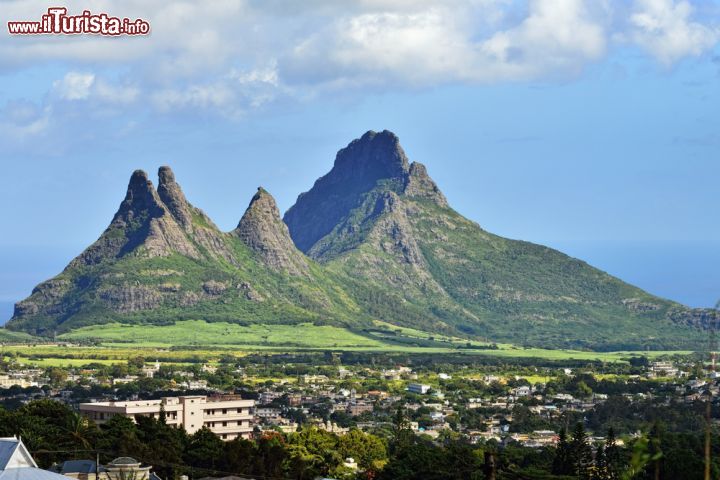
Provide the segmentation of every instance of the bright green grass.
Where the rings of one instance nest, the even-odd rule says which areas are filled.
[[[96,339],[106,344],[119,343],[130,343],[141,346],[223,346],[279,348],[289,349],[296,348],[381,348],[386,346],[383,342],[354,333],[346,329],[330,326],[318,326],[311,324],[287,325],[266,325],[252,324],[246,326],[221,322],[207,322],[196,320],[188,320],[165,326],[108,324],[81,328],[60,336],[61,340],[74,341],[88,339]]]
[[[126,363],[126,360],[114,359],[102,359],[98,360],[94,359],[72,358],[32,358],[20,356],[15,359],[20,363],[27,365],[32,365],[38,367],[81,367],[93,363],[97,363],[107,365]]]
[[[203,351],[184,352],[185,356],[193,355],[211,359],[224,353],[229,349],[235,354],[256,351],[290,352],[298,350],[325,350],[329,349],[364,352],[449,353],[472,355],[483,355],[508,358],[537,358],[553,360],[597,360],[611,362],[622,361],[632,355],[645,355],[651,358],[664,355],[685,355],[692,352],[684,351],[631,352],[595,352],[517,347],[509,344],[499,344],[497,350],[467,349],[455,348],[467,342],[462,338],[446,337],[447,346],[424,347],[386,342],[380,337],[369,337],[338,327],[308,324],[290,325],[251,325],[245,326],[220,322],[209,323],[202,321],[188,320],[165,326],[112,324],[86,327],[61,335],[61,340],[74,341],[93,339],[101,342],[102,346],[95,349],[84,348],[84,355],[100,356],[99,351],[108,352],[112,358],[128,358],[124,355],[143,355],[153,357],[153,348],[167,348],[171,346],[203,346]],[[430,334],[417,330],[401,327],[401,335],[407,338],[427,338]],[[43,357],[50,358],[49,352],[44,352]]]
[[[474,346],[486,346],[490,344],[473,340],[473,341],[459,337],[437,334],[432,334],[424,331],[406,327],[404,327],[381,321],[375,320],[373,324],[380,328],[397,332],[401,335],[409,338],[428,339],[432,338],[437,341],[446,342],[452,344],[461,344],[463,345],[470,344]]]

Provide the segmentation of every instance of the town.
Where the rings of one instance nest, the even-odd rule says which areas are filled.
[[[211,433],[219,442],[256,441],[279,435],[287,438],[311,431],[334,438],[363,434],[380,441],[377,453],[362,459],[348,453],[335,460],[335,469],[317,469],[318,475],[363,476],[388,464],[388,448],[401,425],[418,440],[438,447],[453,442],[503,455],[514,450],[527,463],[535,457],[551,458],[578,427],[589,449],[602,450],[611,441],[616,448],[635,448],[657,428],[680,434],[703,431],[709,421],[713,427],[718,423],[719,376],[714,367],[698,356],[679,356],[653,360],[638,355],[617,363],[477,360],[471,362],[450,358],[378,358],[374,363],[358,354],[327,352],[320,354],[251,355],[246,357],[225,356],[212,362],[177,364],[134,356],[124,363],[106,364],[89,362],[81,366],[36,368],[5,356],[0,381],[0,420],[39,402],[55,402],[97,429],[112,428],[117,416],[138,425],[150,419],[186,433],[190,439]],[[90,444],[84,453],[40,454],[49,468],[60,468],[64,475],[81,475],[67,468],[89,468],[77,460],[96,461]],[[136,459],[136,468],[166,478],[171,470],[151,458]],[[210,477],[241,473],[252,479],[252,473],[188,465]],[[10,424],[0,422],[0,437],[13,437]],[[110,455],[103,469],[112,468]]]

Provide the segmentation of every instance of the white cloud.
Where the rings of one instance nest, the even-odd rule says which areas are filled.
[[[250,108],[256,108],[274,99],[282,90],[278,80],[278,74],[273,61],[269,66],[251,70],[243,70],[233,69],[228,73],[214,80],[202,83],[193,83],[181,88],[168,88],[160,89],[151,94],[151,102],[162,112],[170,112],[176,110],[200,110],[209,111],[232,117],[237,117],[243,114]]]
[[[129,104],[134,102],[140,97],[140,90],[137,86],[118,83],[113,83],[100,77],[94,84],[92,93],[98,100],[109,103],[122,104]]]
[[[306,83],[324,82],[334,86],[401,84],[423,86],[451,82],[487,82],[535,80],[576,74],[586,65],[603,57],[606,50],[610,9],[601,1],[591,2],[579,0],[534,0],[529,3],[527,14],[518,18],[517,12],[502,11],[498,2],[493,3],[433,6],[410,12],[376,12],[343,17],[308,36],[287,55],[281,65],[290,80]]]
[[[53,89],[59,94],[60,98],[67,100],[83,100],[89,97],[91,88],[95,81],[95,75],[90,73],[68,72],[63,79],[54,82]]]
[[[152,29],[149,37],[102,38],[91,36],[0,36],[0,71],[12,71],[49,62],[67,65],[68,73],[52,85],[51,101],[92,102],[119,110],[130,104],[159,111],[198,110],[236,116],[284,97],[306,98],[330,90],[421,88],[451,83],[493,83],[511,81],[564,80],[580,74],[587,65],[604,59],[616,39],[640,46],[665,66],[709,50],[718,42],[718,30],[710,18],[696,19],[690,2],[667,0],[636,0],[629,12],[623,4],[609,0],[406,0],[359,0],[339,2],[331,0],[218,0],[211,2],[130,0],[120,3],[103,0],[68,1],[71,14],[86,10],[148,20]],[[40,0],[5,0],[2,20],[36,20],[48,6]]]
[[[630,20],[633,28],[629,35],[630,39],[648,51],[664,64],[669,65],[687,56],[697,56],[713,47],[720,38],[720,29],[716,26],[706,25],[692,19],[693,13],[693,6],[688,1],[661,0],[636,0],[636,10],[632,15]]]
[[[606,26],[609,16],[609,9],[601,2],[592,3],[579,0],[540,0],[532,2],[528,17],[518,26],[495,34],[481,45],[488,64],[494,67],[497,76],[503,79],[530,79],[546,76],[556,77],[558,74],[577,73],[588,63],[600,59],[605,53],[607,45]]]

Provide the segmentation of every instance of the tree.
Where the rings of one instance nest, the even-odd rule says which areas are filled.
[[[253,473],[261,476],[272,477],[284,477],[283,466],[286,462],[288,455],[285,438],[280,432],[264,432],[256,442],[256,455],[253,469]]]
[[[614,430],[611,426],[607,432],[604,453],[605,455],[608,473],[608,478],[611,480],[617,480],[619,476],[622,467],[621,462],[622,462],[620,449],[617,444]]]
[[[393,422],[393,433],[391,447],[391,451],[397,451],[411,444],[414,436],[410,426],[410,424],[405,414],[403,405],[399,404],[396,410]]]
[[[139,370],[143,368],[145,364],[145,358],[141,356],[133,356],[135,357],[130,357],[127,361],[127,365],[129,369]]]
[[[552,473],[556,475],[569,475],[574,473],[571,457],[570,445],[567,438],[567,434],[564,427],[559,430],[559,438],[555,453],[555,455],[552,466]]]
[[[588,397],[592,395],[593,391],[588,385],[585,381],[582,380],[577,383],[576,393],[582,398]]]
[[[147,453],[153,460],[156,472],[163,478],[176,478],[180,475],[186,473],[186,469],[174,467],[183,463],[183,452],[188,441],[187,434],[184,429],[172,427],[166,423],[164,416],[164,409],[161,409],[160,419],[142,416],[136,418],[138,437],[145,445]]]
[[[591,476],[592,480],[611,480],[610,472],[608,466],[606,454],[604,445],[601,443],[598,447],[595,456],[595,464],[592,470],[592,474]]]
[[[65,418],[65,424],[61,430],[67,434],[67,443],[73,447],[88,450],[92,449],[97,441],[99,435],[99,431],[96,425],[86,417],[76,412],[73,412]]]
[[[51,385],[58,386],[64,384],[68,377],[67,371],[61,368],[55,367],[51,367],[46,370],[45,374],[49,378]]]
[[[206,427],[205,426],[190,436],[185,454],[185,460],[189,466],[197,468],[209,470],[209,474],[220,466],[223,456],[224,451],[223,442],[219,437]]]
[[[661,473],[661,460],[663,456],[661,446],[661,437],[662,433],[659,426],[656,422],[651,429],[648,436],[649,437],[648,452],[652,459],[649,467],[652,472],[652,478],[659,480]]]
[[[382,468],[387,459],[387,449],[385,443],[379,438],[373,435],[365,433],[358,429],[353,428],[346,434],[340,437],[338,448],[342,458],[353,457],[360,468],[365,470],[376,471]]]
[[[570,443],[570,457],[573,468],[573,474],[577,475],[580,479],[585,479],[590,477],[590,469],[593,463],[592,450],[588,442],[585,430],[583,424],[578,422],[574,430]]]
[[[133,420],[121,415],[115,415],[101,426],[102,437],[98,443],[99,450],[106,452],[112,457],[127,456],[134,457],[145,458],[146,448],[145,444],[138,438],[138,433],[137,428]],[[107,461],[113,458],[106,458]]]
[[[314,427],[310,427],[289,435],[288,440],[289,465],[292,473],[296,478],[314,478],[318,476],[327,476],[341,464],[343,459],[339,451],[339,444],[337,435]]]
[[[249,476],[253,471],[254,462],[257,456],[256,445],[254,442],[238,437],[228,442],[224,443],[224,459],[223,470]]]

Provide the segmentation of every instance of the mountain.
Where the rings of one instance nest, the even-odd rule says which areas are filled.
[[[695,327],[707,325],[714,316],[712,311],[690,309],[644,292],[582,262],[549,248],[527,242],[507,239],[491,234],[452,209],[423,164],[409,162],[396,136],[388,131],[369,132],[338,152],[333,168],[296,201],[283,217],[297,246],[330,271],[346,275],[358,284],[360,302],[371,305],[373,314],[388,321],[431,331],[452,331],[502,341],[549,346],[568,345],[597,348],[632,348],[645,344],[673,346],[696,345],[703,341],[703,333]],[[411,316],[395,309],[400,304],[405,311],[415,307]]]
[[[234,231],[227,233],[220,231],[204,213],[187,201],[170,168],[161,166],[158,173],[159,181],[157,191],[144,171],[135,171],[130,178],[126,196],[108,227],[95,242],[71,262],[61,274],[37,286],[28,298],[17,303],[8,328],[41,335],[59,333],[83,326],[117,321],[133,323],[170,323],[180,319],[201,319],[215,321],[284,323],[306,321],[322,322],[331,317],[336,324],[362,323],[363,319],[353,301],[339,291],[334,280],[315,263],[295,248],[271,195],[260,187]]]
[[[301,323],[331,324],[359,331],[372,329],[374,319],[436,333],[547,347],[584,347],[598,349],[696,347],[704,343],[704,329],[715,320],[714,311],[693,309],[653,296],[584,263],[549,248],[491,234],[453,210],[423,164],[409,161],[394,133],[370,131],[338,152],[332,169],[299,198],[282,219],[274,198],[259,187],[234,230],[223,233],[203,211],[190,204],[169,167],[159,168],[157,189],[142,170],[132,173],[126,195],[105,232],[57,276],[38,285],[28,298],[17,303],[8,329],[46,336],[96,324],[117,322],[167,324],[186,319],[243,323]]]

